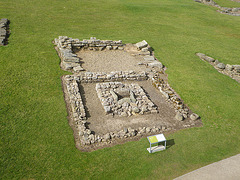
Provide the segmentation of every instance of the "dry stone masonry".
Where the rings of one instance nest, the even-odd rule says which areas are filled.
[[[223,14],[226,14],[234,16],[240,16],[240,8],[238,7],[233,8],[223,7],[219,6],[217,3],[212,0],[195,0],[195,2],[201,3],[212,6],[219,8],[219,10],[216,10],[219,12]]]
[[[230,77],[240,83],[240,65],[234,65],[226,64],[222,63],[217,60],[202,53],[196,53],[196,54],[200,59],[209,63],[210,64],[219,72]]]
[[[74,51],[83,49],[86,50],[101,51],[105,49],[108,50],[124,50],[123,45],[121,40],[117,41],[105,40],[101,40],[94,38],[96,37],[92,37],[88,40],[84,40],[80,41],[79,39],[73,39],[66,36],[59,36],[59,38],[54,40],[54,44],[56,45],[56,49],[58,52],[59,56],[61,59],[61,68],[64,70],[73,72],[77,72],[85,70],[81,67],[81,65],[80,60],[74,52]]]
[[[160,77],[160,73],[158,72],[159,73],[155,73],[154,77],[151,78],[151,79],[153,86],[157,88],[171,105],[175,110],[176,114],[175,118],[180,121],[182,121],[190,116],[190,117],[192,120],[196,120],[200,117],[195,118],[191,118],[190,113],[188,107],[184,105],[183,101],[181,99],[174,90],[170,87],[168,83],[167,83],[162,79]]]
[[[125,71],[114,71],[109,73],[101,72],[89,72],[81,73],[81,75],[77,78],[83,83],[100,82],[106,82],[121,81],[126,80],[130,81],[139,80],[147,80],[148,77],[146,72],[142,71],[143,72]]]
[[[2,46],[7,45],[8,41],[8,37],[10,32],[9,29],[9,25],[10,21],[8,19],[4,18],[3,17],[0,21],[0,46]]]
[[[142,88],[137,84],[124,84],[120,82],[111,82],[109,83],[98,83],[96,84],[96,88],[97,94],[103,106],[105,112],[108,114],[116,115],[121,116],[129,116],[138,114],[141,115],[149,113],[158,113],[157,107],[155,106],[153,102],[151,102]]]
[[[69,117],[69,123],[74,132],[76,147],[81,150],[90,151],[107,146],[110,144],[122,143],[128,139],[134,139],[151,134],[174,130],[177,123],[182,124],[182,128],[195,126],[195,122],[200,123],[200,117],[189,109],[180,98],[163,77],[166,77],[165,72],[165,67],[157,59],[153,54],[152,49],[145,40],[135,44],[123,44],[122,41],[99,40],[95,38],[91,38],[87,40],[72,39],[65,36],[59,36],[59,38],[54,40],[58,54],[61,59],[61,68],[74,73],[73,75],[66,75],[62,77],[62,81],[65,99],[67,106]],[[150,81],[155,88],[161,93],[165,100],[175,111],[174,124],[162,122],[161,125],[140,126],[136,128],[130,126],[118,131],[110,131],[103,134],[99,134],[90,129],[89,126],[87,109],[84,95],[80,87],[87,83],[95,84],[95,92],[98,98],[96,101],[100,101],[102,112],[99,116],[109,116],[113,118],[126,118],[152,115],[156,116],[161,115],[161,110],[151,101],[151,97],[137,82],[142,81]],[[133,56],[140,57],[141,61],[136,63],[136,66],[145,67],[145,71],[121,71],[99,72],[91,72],[84,70],[81,66],[81,61],[75,52],[84,51],[124,51],[129,53]]]

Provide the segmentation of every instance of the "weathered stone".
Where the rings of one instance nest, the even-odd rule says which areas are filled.
[[[157,114],[158,112],[158,110],[151,110],[152,115],[153,114]]]
[[[104,111],[107,113],[111,113],[111,107],[109,106],[104,106]]]
[[[136,100],[133,92],[131,90],[130,93],[130,98],[131,102],[136,103]]]
[[[99,47],[99,51],[105,50],[104,49],[105,47]]]
[[[199,117],[197,114],[193,113],[190,115],[190,119],[193,120],[197,120]]]
[[[176,116],[175,114],[175,119],[180,120],[178,121],[183,121],[184,119],[183,115],[181,113],[177,112]]]
[[[124,128],[123,131],[123,132],[128,133],[128,128]]]
[[[141,108],[142,113],[143,112],[147,112],[147,106],[145,105],[144,104]]]
[[[113,46],[113,50],[117,50],[118,48],[118,46]]]
[[[142,134],[146,133],[146,128],[144,127],[142,128],[138,131]]]
[[[200,53],[196,53],[196,54],[200,59],[210,62],[214,62],[215,60],[214,59],[210,57],[205,55],[206,54]]]
[[[208,61],[209,62],[214,62],[216,60],[212,58],[213,57],[205,56],[204,60]]]
[[[151,128],[149,127],[146,128],[146,133],[150,133],[151,132]]]
[[[148,46],[148,44],[144,39],[143,41],[136,43],[137,48],[140,49],[141,49]]]
[[[133,107],[132,110],[134,113],[139,113],[140,111],[138,107]]]
[[[218,60],[215,60],[214,64],[216,65],[220,63]]]
[[[110,90],[110,92],[113,97],[114,101],[118,101],[118,97],[116,93],[112,90]]]
[[[232,12],[238,12],[239,11],[238,8],[232,8]]]
[[[76,66],[78,67],[74,67],[73,70],[76,72],[85,70],[80,66]]]
[[[110,140],[111,137],[109,133],[108,133],[104,135],[103,138],[105,141]]]
[[[160,69],[164,68],[163,67],[162,63],[158,61],[155,61],[151,63],[148,63],[148,66],[151,67],[156,67]]]
[[[126,117],[129,115],[125,112],[123,112],[122,111],[121,116]]]
[[[233,67],[235,71],[240,72],[240,65],[234,65],[231,67]]]
[[[108,50],[112,50],[113,49],[112,46],[107,46],[106,49]]]
[[[185,120],[188,116],[187,115],[187,114],[183,113],[185,114],[182,114]]]
[[[218,65],[217,63],[217,68],[221,69],[225,69],[225,64],[221,63],[219,63]]]
[[[146,61],[155,61],[155,58],[152,56],[145,56],[144,59]]]
[[[143,52],[147,52],[149,50],[148,47],[144,47],[146,48],[142,48],[141,51]]]
[[[229,64],[226,64],[225,69],[229,71],[232,71],[233,70],[233,66]]]

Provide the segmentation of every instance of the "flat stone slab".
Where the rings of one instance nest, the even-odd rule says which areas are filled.
[[[150,152],[150,148],[147,148],[147,150],[149,153],[155,153],[156,152],[165,150],[165,146],[161,145],[157,146],[155,146],[151,147],[151,152]]]
[[[136,43],[137,48],[141,49],[148,46],[148,44],[144,39],[143,41]]]

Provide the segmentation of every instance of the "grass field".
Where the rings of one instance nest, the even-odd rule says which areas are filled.
[[[218,59],[223,63],[240,64],[240,17],[236,17],[217,13],[215,8],[197,3],[192,0],[153,0],[149,1],[137,0],[6,0],[0,0],[0,18],[8,18],[11,22],[10,26],[11,32],[8,45],[0,48],[0,138],[0,154],[1,158],[0,179],[171,179],[195,169],[230,156],[240,153],[240,84],[228,77],[219,73],[210,65],[200,60],[194,53],[201,52]],[[61,70],[59,66],[60,61],[51,41],[61,35],[82,39],[94,36],[101,39],[123,40],[124,43],[135,43],[144,39],[154,48],[156,57],[168,68],[169,82],[191,109],[202,117],[203,127],[182,130],[175,133],[166,135],[167,140],[174,140],[175,144],[165,151],[153,154],[149,154],[146,149],[149,145],[146,138],[89,153],[78,151],[75,147],[72,131],[68,124],[66,111],[61,86],[60,76],[68,73]],[[218,0],[217,3],[222,6],[232,6],[237,3],[226,0]]]

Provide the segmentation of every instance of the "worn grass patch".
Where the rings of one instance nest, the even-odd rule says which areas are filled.
[[[179,1],[175,0],[132,1],[124,0],[94,0],[90,1],[84,0],[59,1],[45,0],[10,0],[6,1],[0,0],[0,17],[5,17],[11,20],[10,28],[11,32],[8,46],[0,48],[0,115],[1,139],[0,143],[1,165],[0,171],[1,179],[136,179],[170,179],[205,165],[239,153],[240,145],[240,124],[239,97],[240,85],[229,77],[219,73],[208,64],[200,60],[194,53],[202,52],[225,63],[234,64],[239,64],[240,18],[217,13],[215,8],[207,6],[188,0]],[[165,151],[153,154],[149,154],[146,149],[149,145],[147,139],[107,148],[89,153],[80,152],[75,148],[71,129],[68,124],[60,77],[68,72],[61,71],[59,65],[60,61],[51,42],[58,35],[66,35],[74,38],[78,37],[83,39],[95,36],[100,39],[122,40],[126,43],[134,43],[145,39],[155,50],[155,55],[168,69],[170,85],[177,91],[188,106],[202,117],[203,127],[183,130],[166,136],[168,140],[173,139],[175,144]],[[222,6],[224,5],[217,1]]]

